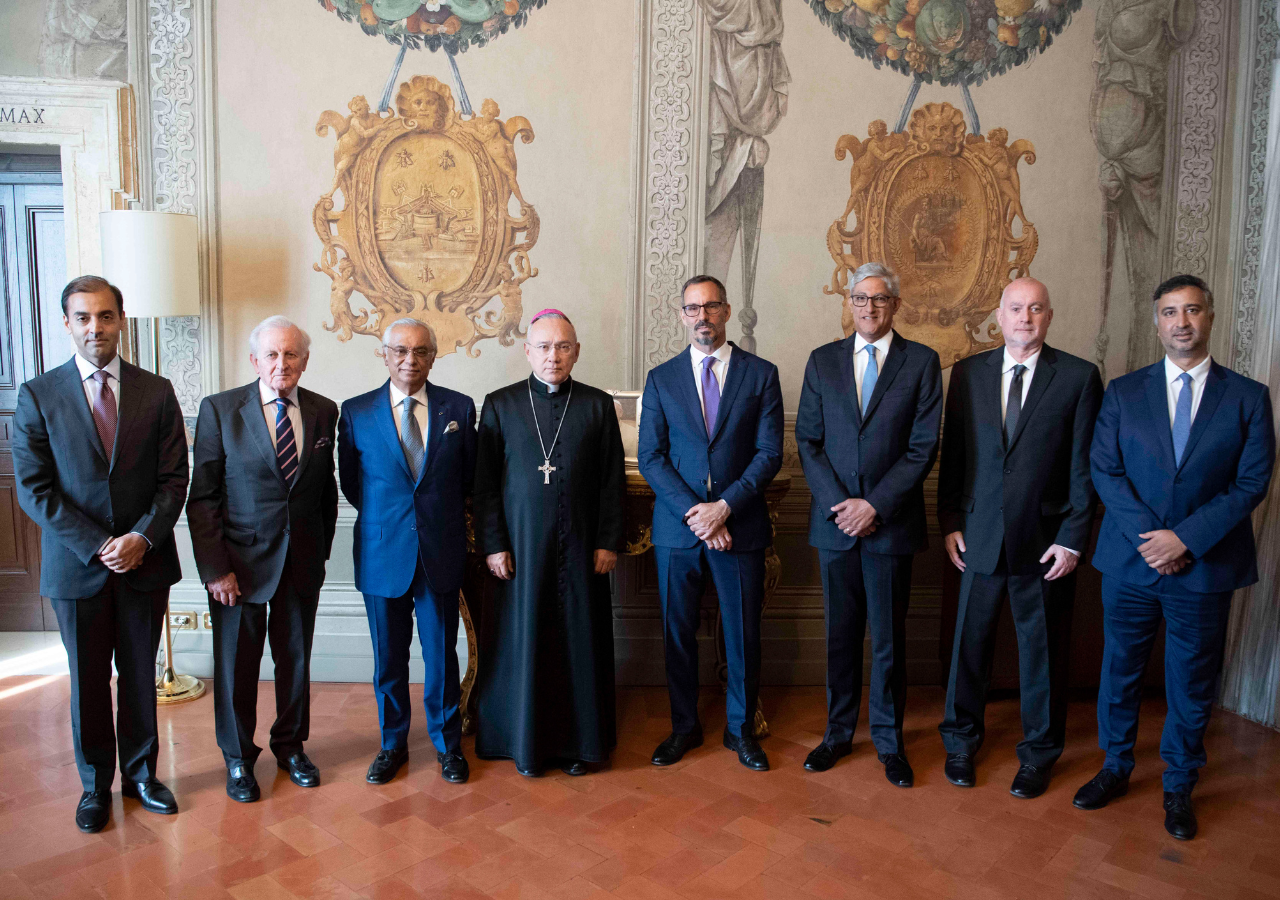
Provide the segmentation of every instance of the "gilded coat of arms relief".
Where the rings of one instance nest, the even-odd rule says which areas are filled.
[[[516,139],[531,143],[535,134],[525,117],[500,118],[498,103],[485,99],[477,116],[465,117],[457,113],[450,88],[433,77],[416,76],[399,87],[393,115],[373,112],[364,96],[352,99],[347,117],[329,109],[321,115],[315,131],[323,138],[331,128],[336,136],[333,185],[313,209],[313,224],[324,248],[314,269],[330,276],[330,321],[323,326],[346,342],[356,333],[380,337],[384,326],[399,317],[414,317],[432,328],[440,355],[463,349],[478,357],[477,342],[490,337],[507,347],[522,335],[522,283],[538,274],[527,256],[539,236],[539,220],[535,208],[524,199],[517,181]],[[344,208],[335,210],[334,195],[342,193]],[[351,301],[354,294],[362,295],[368,305]],[[513,197],[519,212],[511,213]]]
[[[975,352],[999,345],[1000,337],[990,316],[998,305],[1001,291],[1012,279],[1026,275],[1039,243],[1035,228],[1022,211],[1018,162],[1035,163],[1034,147],[1025,139],[1008,143],[1008,131],[995,127],[986,136],[967,135],[962,112],[949,104],[930,103],[913,112],[907,134],[890,133],[884,121],[872,121],[866,140],[845,134],[836,142],[835,155],[839,161],[851,155],[850,192],[844,212],[828,229],[826,244],[837,267],[823,293],[846,296],[850,274],[865,261],[884,261],[901,275],[902,306],[895,323],[905,335],[937,349],[945,368]],[[846,308],[841,319],[846,337],[854,326]]]

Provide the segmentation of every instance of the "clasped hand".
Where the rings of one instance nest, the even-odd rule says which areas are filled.
[[[723,499],[717,501],[697,504],[690,508],[685,515],[684,519],[697,538],[706,542],[709,548],[720,551],[728,551],[732,546],[732,539],[725,524],[731,511],[727,503]]]
[[[857,537],[864,537],[874,532],[878,527],[876,523],[877,512],[866,500],[858,498],[850,498],[830,508],[836,514],[835,523],[839,529],[847,535]]]
[[[124,573],[137,568],[141,563],[149,546],[142,534],[130,533],[107,540],[98,552],[99,559],[113,572]]]
[[[1173,530],[1161,529],[1138,534],[1146,541],[1137,548],[1148,565],[1162,575],[1175,574],[1190,564],[1187,548]]]

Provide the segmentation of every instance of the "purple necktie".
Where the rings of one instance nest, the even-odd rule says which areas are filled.
[[[108,462],[112,459],[114,443],[117,427],[118,413],[114,394],[109,385],[110,374],[100,368],[91,375],[97,383],[95,398],[92,407],[92,413],[96,428]]]
[[[719,383],[712,369],[713,365],[718,361],[715,357],[709,356],[703,359],[702,385],[703,391],[704,413],[708,436],[709,437],[713,434],[716,423],[720,398],[720,390]]]

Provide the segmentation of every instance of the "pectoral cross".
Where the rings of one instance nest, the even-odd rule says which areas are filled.
[[[550,485],[550,473],[556,471],[558,467],[551,466],[549,460],[550,459],[545,459],[543,465],[536,469],[544,474],[544,485]]]

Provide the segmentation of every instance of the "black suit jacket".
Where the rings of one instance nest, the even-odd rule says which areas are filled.
[[[1048,547],[1056,543],[1083,554],[1088,544],[1097,502],[1090,472],[1089,451],[1103,391],[1096,365],[1046,345],[1041,350],[1014,434],[1006,449],[1001,406],[1001,372],[1004,356],[1003,346],[962,360],[953,367],[946,405],[938,495],[938,515],[943,535],[960,530],[964,534],[966,567],[980,574],[994,573],[1003,547],[1010,573],[1022,575],[1045,572],[1049,565],[1038,562]]]
[[[56,599],[85,599],[100,593],[110,573],[96,555],[108,538],[138,531],[151,545],[140,566],[122,577],[138,591],[153,591],[170,586],[182,577],[172,530],[182,510],[188,482],[187,444],[182,413],[170,381],[121,360],[118,422],[112,460],[106,458],[74,359],[22,385],[17,404],[13,452],[18,498],[21,508],[42,530],[41,594]]]
[[[265,418],[257,380],[250,384],[204,398],[197,423],[190,497],[187,504],[188,521],[200,580],[206,584],[234,570],[241,593],[241,602],[264,603],[273,596],[287,565],[294,588],[305,597],[319,595],[336,527],[338,500],[334,455],[338,408],[332,400],[299,387],[298,391],[303,433],[298,438],[299,472],[292,486],[287,485],[280,472]]]
[[[886,554],[911,554],[927,547],[923,484],[936,459],[943,397],[939,355],[928,347],[895,333],[863,419],[854,380],[854,336],[816,348],[809,358],[795,426],[799,455],[812,496],[809,537],[811,546],[827,550],[850,550],[859,539],[844,534],[836,525],[831,507],[851,498],[865,498],[877,511],[878,530],[863,539],[869,551]]]

